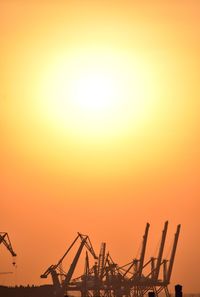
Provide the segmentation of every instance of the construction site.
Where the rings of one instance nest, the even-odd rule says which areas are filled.
[[[101,243],[99,253],[95,252],[91,241],[88,235],[81,234],[79,232],[66,251],[56,264],[51,264],[40,276],[42,279],[51,278],[51,285],[36,286],[30,287],[10,287],[0,286],[0,296],[33,297],[33,296],[50,297],[78,296],[85,297],[142,297],[146,295],[158,297],[160,295],[171,296],[168,287],[170,283],[177,247],[181,225],[177,226],[174,236],[173,243],[169,259],[165,259],[163,256],[167,234],[168,226],[168,221],[166,221],[162,230],[160,243],[157,255],[153,255],[146,260],[146,253],[150,224],[147,222],[144,232],[139,257],[132,259],[127,263],[120,265],[112,257],[111,253],[107,250],[107,246],[105,242]],[[14,251],[9,237],[6,232],[0,232],[0,245],[4,245],[14,258],[17,252]],[[75,271],[80,261],[80,257],[83,252],[84,260],[82,266],[82,274],[75,278]],[[66,267],[65,262],[72,250],[74,251],[74,257],[69,261]],[[180,286],[178,289],[180,294]]]

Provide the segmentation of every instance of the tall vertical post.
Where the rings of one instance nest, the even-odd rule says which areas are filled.
[[[169,266],[167,274],[167,283],[171,282],[170,281],[173,265],[176,251],[178,240],[180,232],[181,225],[179,224],[177,227],[177,228],[174,238],[174,242],[172,250],[170,259]]]
[[[164,230],[163,228],[161,242],[158,254],[156,266],[154,276],[155,280],[157,280],[159,276],[160,267],[162,259],[163,252],[164,248],[164,244],[165,244],[166,237],[168,226],[168,221],[166,221],[164,225]]]
[[[147,241],[148,233],[150,225],[148,222],[146,225],[145,233],[143,237],[143,241],[142,248],[140,256],[140,260],[139,267],[137,275],[139,277],[141,277],[143,267],[145,255]]]

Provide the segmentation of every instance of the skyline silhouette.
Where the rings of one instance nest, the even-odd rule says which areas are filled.
[[[105,242],[114,260],[121,266],[132,258],[138,259],[138,251],[145,222],[151,223],[146,256],[146,260],[158,253],[160,234],[163,223],[168,219],[170,223],[163,256],[169,259],[176,226],[181,223],[181,232],[169,290],[173,293],[175,284],[182,284],[184,293],[200,293],[199,281],[200,269],[199,211],[200,177],[199,99],[200,37],[200,3],[196,0],[171,1],[95,0],[39,0],[0,0],[0,130],[1,134],[0,159],[1,231],[8,233],[17,256],[13,261],[4,245],[0,245],[0,271],[9,274],[0,274],[0,285],[32,285],[39,286],[52,281],[40,279],[40,275],[51,263],[55,263],[77,231],[86,232],[92,239],[94,250],[99,250],[100,242]],[[77,276],[83,273],[81,265],[77,264]]]

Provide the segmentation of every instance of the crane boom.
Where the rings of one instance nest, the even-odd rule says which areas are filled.
[[[82,241],[76,254],[73,260],[67,273],[65,278],[64,282],[63,286],[64,285],[66,288],[71,279],[73,274],[79,258],[83,248],[85,244],[86,239],[82,240]]]
[[[79,232],[77,236],[65,253],[61,258],[56,265],[51,265],[41,276],[41,278],[47,278],[48,275],[51,274],[55,290],[56,297],[57,296],[63,296],[73,275],[75,269],[81,253],[84,246],[86,246],[86,247],[96,260],[98,258],[95,253],[90,240],[88,236],[80,233]],[[58,279],[59,272],[57,272],[58,269],[62,262],[77,240],[79,238],[81,239],[81,243],[77,251],[68,271],[64,276],[66,277],[62,283],[59,282],[59,277]]]
[[[138,270],[137,277],[141,277],[143,267],[145,254],[147,241],[148,233],[150,225],[148,222],[146,225],[145,233],[143,237],[143,239],[142,248],[140,256],[140,261]]]
[[[57,263],[57,264],[49,266],[49,268],[39,277],[43,278],[47,278],[48,275],[51,274],[53,282],[53,284],[57,285],[59,281],[59,279],[55,277],[55,273],[52,271],[56,271],[56,270],[62,262],[69,252],[79,237],[79,234],[74,240],[67,250]]]
[[[177,245],[180,232],[181,225],[179,224],[177,227],[176,234],[175,232],[174,238],[173,249],[172,247],[171,255],[169,263],[169,265],[167,273],[167,283],[171,282],[170,281],[172,270],[174,262],[174,260],[176,252]]]
[[[158,255],[157,261],[154,274],[154,278],[157,280],[158,278],[161,264],[163,252],[165,243],[166,237],[168,226],[168,221],[166,221],[164,225],[164,230],[163,228],[161,242],[159,250]]]
[[[64,254],[61,258],[56,265],[56,269],[57,268],[67,255],[68,253],[71,249],[79,237],[79,232],[77,236],[72,243]]]

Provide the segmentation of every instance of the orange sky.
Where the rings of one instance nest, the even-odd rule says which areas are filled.
[[[147,220],[151,224],[149,244],[149,253],[154,253],[165,219],[170,222],[168,247],[172,239],[177,224],[181,223],[182,227],[172,279],[172,285],[178,282],[184,286],[184,292],[199,292],[200,256],[199,230],[200,226],[199,212],[200,208],[198,197],[200,193],[199,176],[199,156],[200,148],[198,128],[200,124],[199,116],[200,22],[200,4],[198,0],[162,1],[100,0],[48,1],[0,0],[0,98],[1,144],[0,149],[1,231],[8,231],[18,255],[17,268],[13,276],[2,276],[1,283],[23,284],[42,283],[39,276],[49,265],[56,262],[76,235],[78,231],[89,235],[97,250],[101,241],[106,241],[114,258],[122,265],[136,256]],[[101,65],[106,73],[114,68],[119,69],[120,77],[126,83],[128,73],[136,76],[135,97],[142,96],[146,107],[131,105],[131,98],[123,110],[123,117],[121,109],[126,99],[121,95],[119,106],[106,115],[99,115],[98,124],[94,120],[97,114],[89,112],[81,118],[71,116],[71,110],[66,110],[66,119],[56,112],[63,109],[53,91],[60,89],[60,76],[65,70],[69,78],[73,74],[76,81],[77,71],[84,63],[97,74]],[[3,265],[0,270],[10,270],[10,257],[1,246],[1,261]],[[133,92],[129,86],[125,96],[132,98]],[[69,71],[63,65],[72,65]]]

